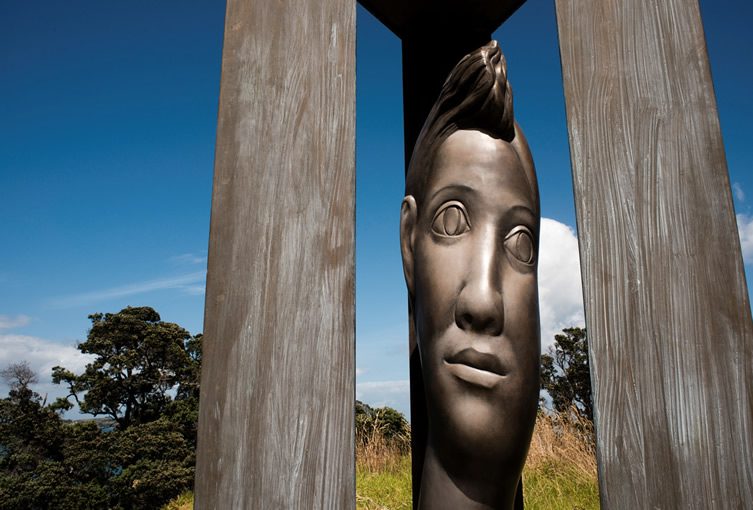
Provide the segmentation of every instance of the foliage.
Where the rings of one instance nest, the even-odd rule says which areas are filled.
[[[191,446],[195,450],[197,442],[199,410],[200,381],[202,354],[202,334],[197,334],[187,340],[185,346],[188,357],[186,364],[179,369],[180,384],[177,389],[175,398],[165,407],[163,416],[176,425]]]
[[[67,479],[60,481],[65,483],[66,491],[65,498],[57,502],[54,508],[59,509],[91,509],[101,508],[105,502],[111,501],[112,495],[108,485],[114,469],[110,453],[112,443],[115,438],[112,433],[104,433],[95,422],[80,422],[64,423],[63,429],[65,434],[63,446],[63,470],[67,475]]]
[[[176,425],[165,419],[131,427],[125,431],[103,432],[94,422],[64,423],[54,411],[40,405],[38,396],[29,398],[27,393],[20,402],[17,395],[12,393],[10,398],[0,400],[0,436],[2,440],[2,452],[0,456],[0,508],[14,509],[23,508],[73,510],[108,508],[119,509],[143,509],[158,508],[174,496],[191,488],[194,474],[194,449]]]
[[[556,335],[554,347],[550,347],[541,357],[541,370],[542,388],[547,390],[552,399],[554,409],[561,413],[568,412],[574,406],[588,418],[589,422],[593,422],[593,413],[592,394],[588,354],[588,344],[586,330],[582,328],[565,328],[562,334]]]
[[[194,499],[192,491],[186,491],[166,504],[161,510],[193,510],[194,506]]]
[[[53,367],[53,383],[66,383],[70,392],[67,399],[60,399],[54,404],[57,409],[69,409],[73,406],[68,399],[74,398],[82,412],[96,416],[105,415],[116,420],[120,429],[124,430],[131,426],[155,421],[168,412],[172,400],[167,391],[177,388],[178,398],[186,400],[194,397],[198,404],[198,367],[200,363],[201,337],[193,337],[184,329],[176,324],[161,321],[158,313],[149,307],[128,307],[117,313],[97,314],[89,315],[92,325],[86,341],[77,346],[82,353],[92,354],[97,357],[86,366],[84,373],[78,375],[60,366]]]
[[[40,396],[26,386],[11,390],[8,398],[0,400],[0,487],[0,508],[54,508],[64,510],[100,508],[103,501],[107,500],[107,492],[102,484],[107,479],[109,466],[104,457],[107,450],[98,428],[93,424],[65,424],[53,410],[42,405]]]
[[[57,498],[55,478],[55,472],[59,466],[56,462],[62,459],[63,432],[58,415],[42,406],[40,396],[27,387],[12,387],[8,398],[0,400],[0,436],[2,443],[0,447],[0,508],[29,508],[46,506],[47,502]]]
[[[159,508],[175,496],[191,488],[193,483],[195,457],[193,448],[175,425],[166,419],[161,419],[150,423],[132,426],[128,430],[115,432],[115,438],[111,454],[112,462],[119,468],[111,479],[110,486],[120,507],[126,509]]]
[[[27,361],[20,361],[22,362],[13,363],[0,371],[0,378],[14,390],[27,389],[30,384],[34,384],[38,382],[38,379],[36,374],[31,368]]]
[[[116,314],[95,314],[87,340],[78,346],[82,352],[96,355],[80,376],[60,367],[54,367],[53,381],[67,384],[73,398],[86,413],[109,416],[116,427],[108,427],[108,421],[64,422],[57,412],[73,407],[67,398],[47,407],[29,386],[38,380],[26,363],[17,363],[0,372],[12,387],[8,398],[0,400],[0,509],[25,508],[67,510],[109,508],[115,510],[156,509],[193,486],[201,356],[201,335],[192,336],[178,325],[161,321],[159,315],[149,307],[128,308]]]
[[[356,399],[355,410],[356,434],[357,444],[367,445],[377,439],[384,441],[388,446],[392,446],[404,453],[410,451],[410,425],[401,413],[389,407],[383,407],[374,409]]]

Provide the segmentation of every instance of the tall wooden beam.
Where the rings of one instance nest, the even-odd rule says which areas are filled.
[[[354,361],[355,3],[351,0],[308,1],[228,0],[224,42],[207,283],[204,348],[195,499],[197,509],[289,508],[344,509],[355,508],[354,445]]]
[[[556,0],[570,139],[594,395],[602,508],[749,508],[753,499],[753,327],[720,129],[697,0]]]

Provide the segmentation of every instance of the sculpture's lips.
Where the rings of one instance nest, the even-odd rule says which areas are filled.
[[[499,358],[491,354],[479,352],[471,348],[466,348],[452,355],[445,359],[448,369],[457,377],[467,382],[489,388],[493,387],[500,379],[507,374]]]
[[[476,369],[491,372],[501,376],[505,376],[505,371],[499,359],[494,355],[487,353],[483,353],[471,348],[466,348],[447,358],[447,363],[460,364],[464,364]]]

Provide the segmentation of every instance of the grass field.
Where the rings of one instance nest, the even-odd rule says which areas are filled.
[[[559,414],[542,414],[538,417],[523,477],[525,509],[530,510],[599,510],[599,499],[594,448],[591,423],[574,414],[567,419]],[[410,457],[385,442],[378,436],[367,442],[359,442],[357,449],[356,481],[358,510],[408,510],[412,509],[411,490]]]
[[[523,475],[524,498],[526,510],[591,510],[600,508],[596,463],[592,424],[573,413],[569,418],[556,414],[540,414],[537,419],[536,426]]]
[[[567,418],[556,414],[539,414],[523,476],[525,510],[599,510],[599,498],[591,423],[576,417]],[[383,436],[375,435],[367,440],[359,439],[357,446],[356,481],[357,490],[356,501],[358,510],[408,510],[412,509],[411,488],[410,457],[401,446],[384,440]],[[162,510],[191,510],[193,502],[192,494],[181,495]]]

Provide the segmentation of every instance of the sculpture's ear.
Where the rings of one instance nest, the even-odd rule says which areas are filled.
[[[404,197],[401,205],[400,222],[400,240],[404,274],[408,291],[410,296],[414,296],[414,244],[417,216],[417,207],[416,202],[413,196],[408,195]]]

